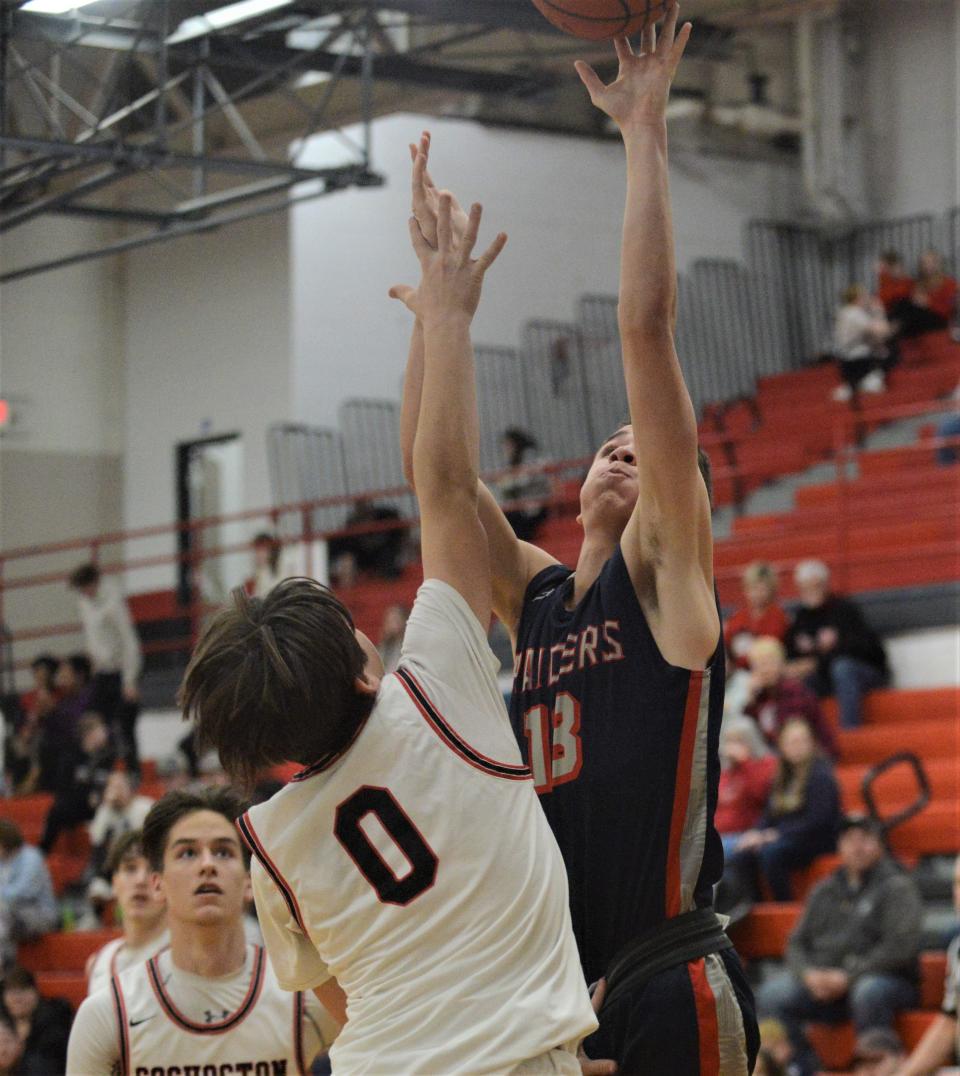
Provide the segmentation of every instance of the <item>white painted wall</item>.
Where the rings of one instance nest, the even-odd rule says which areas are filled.
[[[960,0],[874,0],[860,8],[861,17],[854,41],[863,49],[864,93],[868,130],[869,172],[874,213],[883,217],[942,211],[960,203]]]
[[[485,344],[516,345],[523,323],[532,318],[570,320],[579,295],[616,292],[624,184],[623,152],[619,145],[482,127],[473,123],[399,114],[376,123],[374,140],[376,164],[389,177],[385,188],[350,191],[296,206],[291,214],[292,374],[294,409],[297,419],[323,425],[335,422],[338,403],[349,396],[396,396],[406,355],[409,314],[386,297],[390,284],[415,281],[416,262],[406,233],[410,199],[408,145],[428,125],[434,134],[432,168],[436,181],[453,189],[463,201],[482,200],[486,212],[483,237],[502,229],[510,235],[509,245],[486,282],[484,299],[475,322],[474,339]],[[796,205],[796,180],[792,168],[675,153],[671,170],[680,267],[699,257],[741,257],[743,224],[752,216],[786,214]],[[320,136],[307,147],[303,161],[318,166],[340,160],[340,145]]]
[[[265,441],[267,426],[290,416],[289,294],[287,220],[280,214],[248,221],[214,233],[185,238],[139,250],[126,256],[125,322],[128,394],[124,516],[128,528],[170,523],[175,519],[175,445],[206,436],[239,432],[244,440],[243,508],[256,508],[270,504],[270,490]],[[172,585],[172,567],[133,572],[127,580],[131,591]],[[174,551],[173,536],[128,543],[128,555],[140,557]],[[250,525],[250,534],[263,527],[255,520]]]

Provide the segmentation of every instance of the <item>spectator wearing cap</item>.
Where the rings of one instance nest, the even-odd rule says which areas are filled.
[[[787,674],[804,680],[820,697],[836,696],[841,726],[847,730],[861,725],[863,695],[887,683],[888,669],[885,651],[877,636],[867,624],[859,607],[852,601],[834,594],[831,589],[829,567],[819,560],[806,560],[797,565],[794,576],[801,601],[786,639],[788,659]]]
[[[35,938],[55,929],[59,921],[59,912],[48,867],[40,851],[35,847],[26,843],[21,832],[14,822],[0,818],[0,968],[14,956],[16,943]]]
[[[774,746],[786,722],[794,717],[807,721],[822,751],[834,759],[838,754],[833,730],[824,716],[820,702],[815,693],[804,683],[786,675],[786,652],[780,640],[770,637],[763,637],[754,641],[749,654],[751,671],[744,713],[755,721],[769,745]]]
[[[960,934],[953,939],[947,951],[947,972],[941,1012],[930,1025],[910,1056],[896,1072],[898,1076],[929,1076],[952,1062],[955,1057],[960,1057],[960,1023],[957,1018],[960,1005]],[[953,898],[956,912],[960,917],[960,856],[954,863]]]
[[[895,1076],[906,1056],[903,1044],[896,1032],[888,1028],[876,1028],[865,1032],[857,1039],[852,1064],[855,1076]]]
[[[803,719],[791,719],[784,726],[777,741],[780,757],[766,809],[758,826],[742,835],[735,845],[729,868],[739,884],[735,883],[739,891],[750,891],[750,876],[757,870],[768,886],[775,901],[788,901],[792,899],[791,871],[805,867],[820,855],[834,850],[839,815],[839,792],[830,763],[822,757],[809,725]]]
[[[0,992],[0,1018],[12,1023],[23,1046],[23,1053],[17,1071],[25,1076],[52,1076],[66,1072],[67,1047],[72,1020],[71,1006],[65,999],[41,997],[32,973],[19,965],[10,970],[4,978]]]
[[[786,612],[777,600],[778,583],[777,574],[770,564],[758,561],[751,564],[743,571],[742,582],[745,604],[724,622],[724,637],[729,658],[737,668],[746,670],[750,669],[750,651],[757,638],[768,637],[782,641],[786,636],[790,622]]]
[[[838,844],[841,866],[814,889],[788,944],[787,969],[763,984],[757,992],[758,1012],[781,1020],[790,1037],[798,1064],[805,1075],[819,1071],[819,1062],[804,1033],[804,1021],[839,1023],[851,1018],[858,1036],[877,1028],[892,1028],[898,1010],[911,1007],[917,1000],[917,959],[921,937],[922,901],[915,882],[886,856],[879,827],[867,816],[848,816],[843,822]]]
[[[139,681],[143,663],[141,648],[126,600],[116,580],[103,578],[99,569],[93,564],[86,564],[77,568],[70,577],[70,586],[76,594],[86,650],[92,660],[94,671],[92,709],[102,713],[113,733],[117,747],[131,772],[139,775],[140,766],[135,726],[139,713]]]

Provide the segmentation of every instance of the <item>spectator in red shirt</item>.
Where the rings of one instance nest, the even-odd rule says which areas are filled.
[[[915,286],[910,296],[897,302],[891,314],[899,328],[899,336],[903,338],[915,337],[926,333],[947,330],[956,314],[958,288],[957,281],[945,273],[942,256],[936,251],[931,250],[924,253],[920,258]]]
[[[743,712],[754,720],[770,746],[775,746],[785,723],[798,717],[808,723],[820,748],[835,759],[837,752],[835,736],[823,713],[819,699],[812,689],[800,681],[786,675],[786,651],[779,639],[761,638],[755,641],[750,652],[751,675],[748,700]]]
[[[878,287],[877,296],[889,316],[899,303],[910,298],[914,290],[915,282],[906,269],[900,254],[894,250],[888,250],[881,255],[877,268]]]
[[[778,580],[775,570],[767,563],[758,561],[751,564],[745,569],[742,577],[743,591],[746,602],[745,607],[738,610],[725,622],[724,635],[729,658],[738,669],[750,670],[749,655],[754,642],[759,637],[771,637],[781,640],[785,639],[789,626],[789,618],[777,600]]]
[[[725,856],[731,856],[742,834],[757,827],[764,813],[777,766],[776,756],[770,753],[763,737],[753,719],[740,717],[724,721],[720,742],[721,771],[715,820],[715,826],[721,837]]]

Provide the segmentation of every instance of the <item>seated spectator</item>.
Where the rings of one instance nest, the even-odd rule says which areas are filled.
[[[759,1021],[758,1027],[760,1034],[761,1052],[767,1054],[769,1070],[774,1073],[778,1072],[785,1076],[802,1076],[802,1070],[795,1060],[793,1046],[783,1024],[778,1020],[769,1017]],[[758,1075],[755,1069],[754,1076]]]
[[[134,830],[127,833],[116,843],[107,866],[114,895],[121,913],[123,936],[108,943],[89,958],[86,968],[89,994],[109,985],[112,976],[149,959],[170,942],[166,924],[166,904],[158,889],[153,885],[150,867],[143,853],[140,830]]]
[[[20,1041],[13,1023],[5,1018],[0,1018],[0,1076],[24,1076],[24,1070],[19,1066],[23,1055],[24,1044]]]
[[[897,1076],[929,1076],[952,1062],[955,1056],[960,1057],[960,1023],[957,1018],[960,1005],[960,935],[956,935],[948,948],[946,980],[941,1012],[926,1030],[922,1038],[901,1068],[897,1070]],[[953,898],[955,911],[960,917],[960,855],[954,863]]]
[[[499,502],[505,509],[505,515],[518,538],[525,541],[533,541],[548,516],[547,502],[551,493],[550,479],[541,472],[524,472],[524,467],[536,462],[536,453],[539,447],[535,439],[523,429],[511,427],[504,432],[501,439],[504,467],[514,472],[505,474],[495,485],[494,492]]]
[[[842,304],[836,315],[833,346],[843,384],[834,391],[833,398],[839,401],[849,400],[858,391],[873,393],[883,392],[885,388],[885,371],[892,363],[892,354],[889,344],[893,331],[881,306],[862,285],[852,285],[842,293]]]
[[[93,674],[90,659],[82,653],[75,653],[60,662],[55,677],[55,686],[59,696],[56,706],[44,717],[41,732],[39,790],[55,792],[60,770],[61,754],[65,747],[76,739],[78,725],[81,718],[90,708],[93,700]]]
[[[40,846],[45,854],[49,854],[61,832],[91,821],[101,803],[103,792],[115,762],[115,754],[106,724],[101,715],[91,712],[81,718],[77,732],[78,740],[62,748],[53,803],[48,813]]]
[[[857,1039],[852,1063],[855,1076],[896,1076],[906,1055],[903,1044],[895,1031],[888,1028],[876,1028],[866,1032]]]
[[[736,611],[724,624],[724,636],[729,658],[737,668],[745,670],[750,668],[750,650],[755,640],[760,637],[771,637],[782,641],[785,637],[789,626],[789,618],[777,599],[778,581],[776,572],[768,563],[758,561],[751,564],[745,569],[742,578],[743,591],[746,603],[744,607]]]
[[[21,696],[20,703],[23,714],[34,712],[46,713],[56,704],[55,676],[59,665],[59,660],[51,654],[40,654],[30,664],[33,683],[32,689]]]
[[[715,819],[715,827],[721,836],[725,856],[731,856],[737,843],[745,832],[755,829],[760,822],[765,810],[777,766],[777,759],[770,752],[754,721],[748,718],[734,718],[724,722],[721,730],[720,745],[721,770]]]
[[[33,974],[23,967],[14,967],[4,978],[2,985],[0,1016],[13,1024],[24,1049],[19,1070],[25,1076],[51,1076],[66,1072],[66,1052],[72,1020],[72,1012],[69,1002],[62,998],[41,998]]]
[[[55,929],[59,923],[59,912],[48,867],[40,851],[25,842],[19,828],[10,820],[0,818],[0,971],[14,957],[17,943],[36,938]]]
[[[840,725],[846,729],[859,727],[862,719],[861,709],[863,696],[868,692],[883,686],[888,678],[886,653],[876,634],[868,627],[857,604],[831,593],[829,568],[819,560],[806,560],[797,565],[794,576],[801,603],[796,612],[786,642],[789,663],[787,674],[804,680],[820,697],[834,695],[838,701]]]
[[[866,816],[850,816],[844,819],[838,846],[842,866],[814,889],[788,944],[787,969],[763,984],[757,992],[758,1012],[778,1018],[787,1029],[803,1074],[819,1072],[820,1064],[802,1029],[805,1021],[839,1023],[851,1018],[858,1035],[877,1028],[892,1028],[897,1011],[917,1004],[917,958],[921,939],[922,900],[914,881],[886,856],[878,825]]]
[[[118,841],[131,831],[138,831],[154,802],[151,798],[136,794],[130,776],[124,771],[116,770],[110,774],[104,787],[102,800],[90,824],[90,838],[92,847],[89,871],[94,876],[88,891],[88,896],[94,903],[109,901],[111,894],[109,875],[103,873]]]
[[[386,609],[381,627],[378,649],[384,665],[384,675],[393,672],[398,667],[409,610],[398,604],[393,604]]]
[[[402,573],[402,561],[408,530],[405,526],[386,528],[377,528],[334,538],[328,543],[332,577],[339,586],[348,586],[356,582],[357,572],[368,572],[383,578],[398,578]],[[398,520],[402,518],[397,508],[389,505],[377,505],[366,499],[356,501],[354,509],[343,524],[345,530]]]
[[[834,850],[839,812],[839,791],[829,762],[820,755],[810,726],[804,720],[792,719],[785,724],[778,740],[780,759],[766,809],[758,827],[745,833],[736,844],[729,868],[738,873],[746,890],[750,880],[749,875],[756,869],[768,885],[774,900],[787,902],[793,898],[790,871],[805,867],[820,855]]]
[[[254,557],[254,575],[247,585],[248,592],[254,597],[265,598],[284,577],[281,567],[282,545],[277,538],[265,531],[256,535],[251,544]]]
[[[800,718],[809,724],[821,749],[833,758],[837,756],[835,736],[823,713],[821,705],[815,693],[802,682],[786,675],[786,653],[782,643],[775,638],[759,638],[754,642],[749,655],[751,672],[744,714],[756,721],[769,746],[775,746],[785,722],[793,718]]]
[[[881,255],[877,268],[878,285],[877,296],[887,315],[892,317],[899,303],[912,295],[915,284],[899,253],[894,250],[888,250]]]
[[[956,315],[958,287],[955,279],[946,274],[942,257],[937,251],[931,250],[921,255],[914,288],[910,296],[897,302],[890,314],[895,320],[899,337],[910,338],[947,329]]]

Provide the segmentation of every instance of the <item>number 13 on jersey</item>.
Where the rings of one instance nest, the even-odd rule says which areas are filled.
[[[582,746],[580,734],[580,704],[569,692],[561,692],[556,697],[553,714],[544,703],[532,707],[524,713],[524,727],[529,747],[529,763],[533,772],[537,794],[549,793],[558,785],[575,780],[579,775],[582,764]]]

